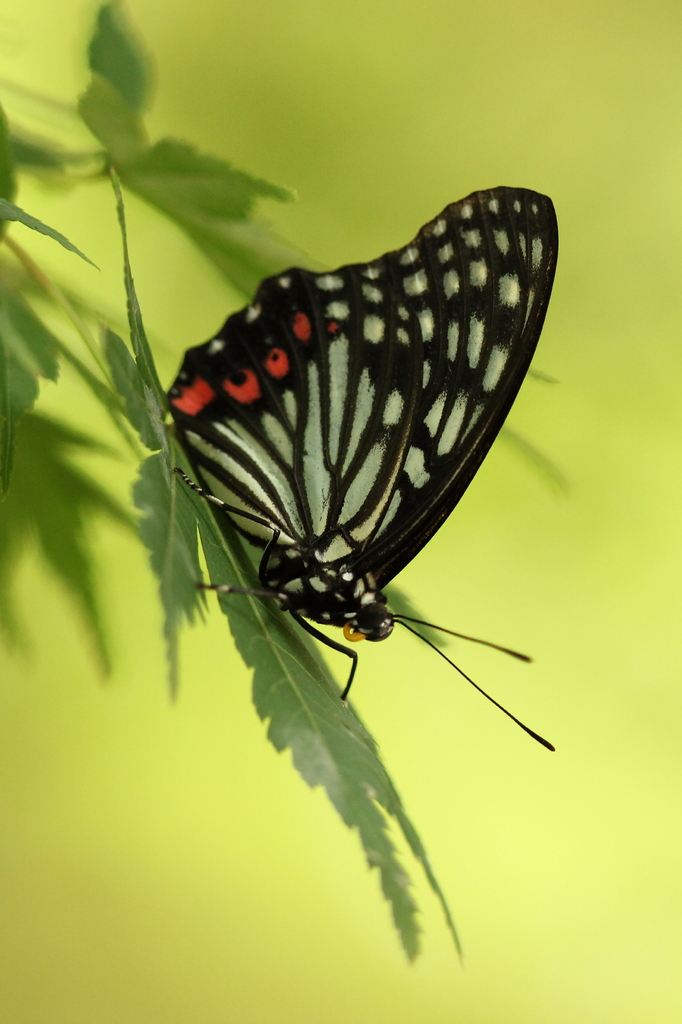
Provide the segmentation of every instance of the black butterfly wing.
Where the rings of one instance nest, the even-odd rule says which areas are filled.
[[[373,572],[381,586],[405,565],[452,510],[497,434],[530,362],[547,306],[556,257],[556,225],[550,201],[534,192],[503,188],[477,193],[451,206],[422,230],[412,244],[368,264],[352,265],[324,275],[293,269],[262,283],[252,305],[229,318],[215,339],[188,352],[169,397],[182,438],[209,485],[220,498],[265,518],[282,530],[282,542],[317,548],[321,562],[347,561],[356,572]],[[264,540],[270,532],[242,519],[237,525],[254,540]]]
[[[503,187],[476,193],[451,206],[422,229],[412,245],[390,256],[397,285],[408,253],[413,257],[413,278],[402,279],[402,286],[419,293],[411,296],[410,309],[423,326],[424,376],[408,452],[386,513],[372,539],[371,548],[352,563],[355,573],[372,571],[380,588],[396,575],[426,543],[457,504],[499,432],[527,372],[542,329],[556,268],[559,235],[551,199],[528,190]]]

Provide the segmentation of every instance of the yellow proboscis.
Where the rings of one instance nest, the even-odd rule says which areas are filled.
[[[346,623],[343,627],[343,633],[346,640],[353,642],[358,642],[367,638],[365,634],[355,629],[350,623]]]

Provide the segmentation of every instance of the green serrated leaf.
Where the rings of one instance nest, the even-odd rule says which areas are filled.
[[[257,198],[271,198],[283,202],[295,198],[291,191],[232,167],[227,161],[199,152],[187,143],[168,138],[159,141],[133,163],[126,166],[120,175],[126,186],[175,219],[197,214],[205,217],[241,221],[251,213]]]
[[[273,236],[267,229],[248,220],[257,199],[268,198],[284,201],[294,198],[292,192],[234,168],[226,161],[198,152],[188,144],[164,138],[135,161],[119,168],[122,182],[125,186],[175,221],[228,279],[249,296],[261,280],[295,263],[308,262],[300,251]]]
[[[202,578],[198,557],[196,519],[193,504],[188,489],[171,470],[167,453],[163,451],[146,459],[141,466],[139,477],[133,488],[134,503],[143,514],[137,530],[149,553],[151,566],[159,582],[159,590],[165,617],[164,631],[167,647],[171,693],[177,691],[177,650],[179,629],[185,621],[192,623],[202,601],[202,596],[196,585]]]
[[[108,3],[99,8],[96,27],[88,49],[89,65],[91,70],[109,81],[118,91],[128,106],[135,111],[140,111],[146,106],[151,88],[152,76],[150,65],[138,41],[131,32],[118,3]]]
[[[409,879],[399,861],[388,831],[384,812],[398,823],[414,855],[422,864],[430,884],[439,899],[458,950],[459,946],[451,916],[417,834],[402,807],[399,795],[378,756],[376,744],[355,713],[340,702],[340,692],[307,636],[272,603],[243,595],[220,595],[221,606],[228,617],[235,642],[246,664],[254,668],[253,699],[260,718],[269,722],[268,737],[279,752],[290,747],[296,769],[311,787],[322,785],[345,823],[358,831],[369,865],[379,869],[383,894],[391,905],[394,921],[407,956],[413,960],[419,950],[419,929],[416,904],[411,896]],[[218,525],[201,499],[192,494],[211,580],[242,587],[259,587],[251,562],[235,532],[227,522]]]
[[[109,672],[109,656],[96,593],[94,561],[88,537],[88,525],[94,515],[103,515],[129,529],[134,528],[131,516],[97,484],[71,463],[69,455],[72,450],[90,451],[113,455],[112,450],[88,436],[46,417],[29,413],[23,419],[19,429],[14,462],[13,485],[0,510],[0,577],[4,583],[0,590],[0,626],[10,641],[21,642],[23,629],[12,613],[11,583],[22,554],[36,541],[45,559],[75,600],[92,637],[103,671]]]
[[[141,312],[135,289],[129,258],[124,206],[117,175],[112,171],[111,176],[116,199],[117,212],[122,238],[124,262],[124,282],[126,291],[128,318],[132,345],[139,371],[145,384],[155,397],[161,409],[165,411],[168,407],[167,395],[161,385],[144,328]]]
[[[163,412],[150,389],[145,384],[136,363],[127,347],[121,338],[109,329],[105,329],[103,345],[106,358],[116,387],[125,404],[128,418],[139,434],[144,444],[151,450],[156,451],[166,446],[166,433],[163,423]]]
[[[105,147],[113,164],[118,167],[135,160],[146,150],[149,144],[145,127],[139,116],[125,101],[120,93],[108,79],[93,73],[91,81],[85,93],[81,96],[78,106],[80,115],[91,132]]]
[[[97,269],[96,265],[64,236],[59,232],[40,221],[5,199],[0,198],[0,219],[19,222],[41,234],[51,237],[68,250],[74,253]]]

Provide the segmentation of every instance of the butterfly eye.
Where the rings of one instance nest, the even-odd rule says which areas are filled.
[[[349,621],[343,627],[343,633],[346,640],[353,642],[358,642],[366,639],[365,634],[355,629]]]
[[[254,371],[249,369],[246,369],[238,371],[223,381],[223,387],[227,394],[241,404],[249,404],[255,401],[261,397],[261,391],[258,379]]]
[[[278,348],[271,349],[263,362],[263,367],[270,376],[278,380],[284,378],[288,373],[290,368],[288,355],[283,349]]]

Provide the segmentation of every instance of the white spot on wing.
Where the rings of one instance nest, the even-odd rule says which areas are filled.
[[[302,593],[304,588],[304,584],[302,578],[298,578],[289,581],[285,583],[282,589],[288,593]]]
[[[434,328],[434,322],[432,312],[427,309],[419,312],[418,316],[423,340],[426,342],[431,340],[433,338]]]
[[[316,278],[315,283],[322,291],[333,291],[341,289],[344,283],[342,278],[338,275],[331,274],[327,274]]]
[[[377,279],[380,275],[380,268],[371,266],[367,266],[362,272],[363,276],[371,280]]]
[[[487,278],[487,266],[485,260],[479,260],[477,261],[472,261],[469,266],[470,280],[471,284],[476,287],[482,287],[486,284]]]
[[[340,336],[329,345],[328,353],[329,369],[329,421],[334,426],[330,429],[329,446],[329,453],[332,464],[336,464],[347,396],[348,372],[348,339],[344,336]]]
[[[485,407],[483,403],[477,405],[474,409],[461,439],[463,441],[465,437],[469,434],[480,417]]]
[[[445,218],[441,218],[434,224],[433,231],[434,236],[441,236],[445,232],[447,225]]]
[[[438,258],[441,263],[445,263],[449,260],[453,258],[454,252],[452,244],[448,242],[437,251]]]
[[[513,205],[514,209],[517,213],[521,211],[521,205],[519,201],[520,200],[515,200]]]
[[[512,306],[518,305],[520,296],[520,290],[518,278],[515,274],[505,274],[500,278],[499,285],[499,296],[500,300],[503,305]]]
[[[467,348],[467,353],[469,364],[472,369],[476,367],[480,357],[484,334],[484,325],[482,321],[473,315],[470,320]]]
[[[426,388],[430,378],[431,370],[431,366],[430,362],[426,361],[423,364],[423,373],[422,388]]]
[[[281,287],[285,288],[289,288],[291,283],[291,278],[288,276],[283,276],[278,279],[278,283]]]
[[[489,201],[488,205],[488,209],[494,214],[498,214],[499,210],[498,200],[494,199]]]
[[[378,537],[385,530],[396,515],[402,496],[399,490],[394,492],[394,493],[381,525],[376,535]]]
[[[378,343],[383,340],[385,329],[385,323],[383,319],[375,315],[369,315],[364,318],[364,324],[363,328],[364,338],[368,341],[374,343]]]
[[[466,409],[467,399],[465,393],[460,393],[457,398],[449,414],[440,438],[437,449],[437,453],[440,457],[450,452],[454,446],[461,427]]]
[[[260,314],[261,310],[259,305],[249,305],[246,310],[245,318],[247,323],[250,323],[256,320]]]
[[[308,412],[304,435],[303,471],[305,483],[305,490],[311,514],[313,532],[319,536],[325,532],[329,513],[331,479],[325,465],[323,446],[319,379],[317,365],[311,361],[308,365]]]
[[[411,246],[401,254],[399,262],[403,265],[411,265],[419,258],[419,251],[415,246]]]
[[[509,250],[509,239],[506,230],[502,229],[494,229],[493,234],[498,250],[505,256]]]
[[[262,416],[261,421],[266,435],[287,465],[293,466],[293,449],[292,442],[290,437],[278,419],[269,412],[265,412]]]
[[[217,338],[211,341],[208,347],[208,354],[214,354],[222,350],[225,346],[225,341],[221,339]]]
[[[528,299],[526,313],[524,321],[524,329],[528,321],[533,306],[535,295],[535,291],[533,287],[530,287],[528,294]]]
[[[403,284],[406,294],[413,296],[421,294],[428,289],[428,281],[424,270],[420,270],[413,275],[404,278]]]
[[[541,238],[535,236],[532,241],[532,269],[537,270],[540,266],[542,261],[543,245]]]
[[[431,437],[434,437],[439,426],[446,398],[446,394],[444,391],[434,402],[424,420],[426,426]]]
[[[373,410],[375,389],[370,379],[369,370],[365,367],[362,372],[356,394],[355,407],[352,422],[351,434],[342,472],[346,473],[351,462],[356,452],[361,438]]]
[[[398,328],[396,334],[397,332],[397,337],[400,342],[404,344],[409,344],[409,336],[407,331],[403,328]]]
[[[374,286],[367,284],[362,284],[362,293],[367,300],[374,303],[378,303],[382,301],[383,296],[381,291]]]
[[[283,395],[283,399],[285,410],[291,426],[295,429],[297,420],[297,402],[295,396],[291,390],[286,390]]]
[[[524,233],[519,232],[518,236],[519,240],[519,243],[523,257],[526,258],[527,253],[526,246],[526,238]]]
[[[473,207],[469,203],[465,203],[461,209],[461,215],[463,219],[470,219],[473,214]]]
[[[508,357],[508,353],[502,348],[495,346],[491,351],[485,374],[483,381],[483,388],[486,392],[492,390],[498,383]]]
[[[463,232],[463,237],[466,245],[471,248],[478,248],[481,244],[481,237],[479,229],[471,229]]]
[[[446,297],[450,298],[451,296],[459,291],[459,276],[456,270],[450,270],[443,275],[443,286],[445,291]]]
[[[327,317],[331,319],[343,320],[348,318],[350,311],[348,302],[336,300],[328,304],[325,311]]]
[[[405,321],[409,319],[409,313],[407,309],[403,306],[398,306],[398,314],[400,318]]]
[[[378,498],[370,514],[365,521],[361,523],[350,531],[353,538],[359,542],[365,541],[371,535],[382,516],[386,505],[392,492],[397,476],[400,470],[400,460],[396,458],[393,462],[393,466],[390,478],[387,482],[382,493]],[[366,599],[370,595],[365,595]]]
[[[338,520],[341,524],[346,523],[357,514],[367,498],[379,474],[383,461],[385,449],[383,444],[375,442],[349,485]]]
[[[409,449],[405,463],[404,468],[412,484],[416,488],[421,488],[430,479],[430,475],[425,467],[424,452],[420,449],[414,446]]]
[[[459,339],[459,325],[456,321],[451,321],[448,328],[448,360],[453,361],[456,357]]]
[[[339,534],[333,538],[326,548],[321,551],[322,556],[322,560],[326,563],[332,562],[345,556],[351,553],[353,549],[348,543],[343,536]]]
[[[384,426],[394,426],[399,422],[402,412],[404,403],[400,392],[395,388],[389,396],[384,409],[383,420]]]

